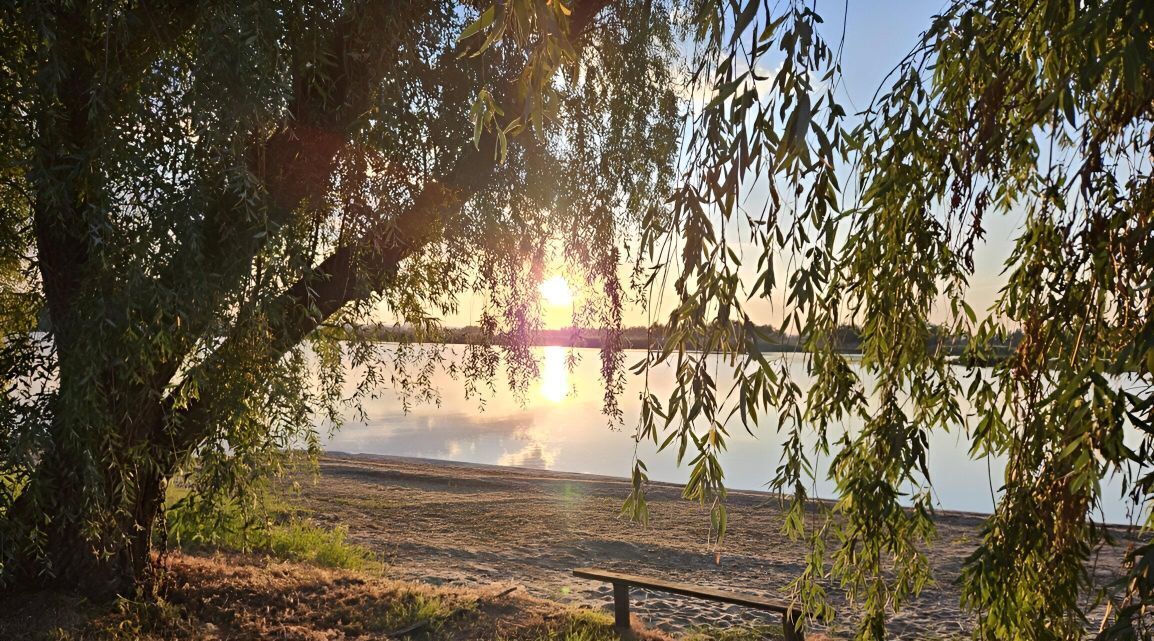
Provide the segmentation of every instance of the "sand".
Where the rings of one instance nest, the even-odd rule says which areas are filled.
[[[782,590],[801,570],[806,548],[781,534],[782,517],[778,501],[771,494],[732,491],[729,497],[729,530],[718,559],[711,543],[708,508],[681,499],[678,486],[655,483],[650,492],[651,521],[647,529],[617,516],[630,487],[626,479],[548,471],[392,457],[329,455],[322,459],[318,479],[301,480],[299,502],[321,523],[347,526],[350,539],[381,554],[391,578],[455,587],[484,588],[519,586],[529,595],[575,605],[611,609],[611,586],[571,577],[573,567],[593,566],[769,596],[782,596]],[[938,516],[938,537],[929,556],[937,581],[891,619],[892,638],[960,638],[969,634],[972,622],[959,608],[955,580],[966,556],[977,546],[980,515],[944,512]],[[696,627],[778,623],[779,616],[694,599],[633,589],[633,614],[653,627],[680,636]],[[854,618],[852,610],[834,590],[838,621],[821,632],[835,638],[851,636]],[[1117,566],[1121,551],[1104,550],[1096,566],[1101,581]]]

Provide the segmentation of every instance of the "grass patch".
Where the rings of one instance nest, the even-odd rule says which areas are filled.
[[[264,497],[247,506],[230,503],[218,506],[209,506],[198,502],[183,488],[173,487],[168,494],[167,541],[169,546],[188,551],[210,550],[263,553],[282,560],[306,562],[326,567],[356,570],[379,570],[383,567],[376,554],[368,548],[348,541],[348,529],[342,526],[331,528],[321,526],[284,503]]]
[[[759,625],[743,625],[724,628],[712,627],[706,627],[694,628],[684,637],[682,641],[760,641],[766,639],[781,639],[785,635],[780,624],[761,624]]]
[[[606,611],[569,607],[535,619],[530,616],[525,624],[518,626],[510,632],[502,631],[490,636],[483,635],[478,638],[500,641],[670,641],[669,637],[662,633],[638,627],[623,635],[615,629],[613,616]]]
[[[614,621],[611,615],[597,611],[576,609],[566,611],[555,626],[546,629],[539,641],[620,641],[620,637],[613,627]]]
[[[470,609],[468,606],[455,607],[447,603],[442,597],[418,592],[403,592],[386,607],[383,612],[374,613],[365,624],[366,630],[379,633],[388,633],[407,628],[416,624],[423,624],[414,636],[437,637],[450,617]]]
[[[298,521],[285,525],[275,525],[269,528],[266,536],[260,543],[258,550],[267,552],[278,559],[309,562],[325,567],[361,570],[373,568],[379,565],[376,555],[366,547],[349,542],[347,528],[343,526],[331,529],[321,527],[311,523]]]

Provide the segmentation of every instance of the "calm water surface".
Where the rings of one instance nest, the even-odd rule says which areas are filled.
[[[433,378],[441,396],[440,405],[416,404],[406,414],[393,390],[381,390],[377,398],[363,401],[367,421],[347,420],[332,436],[326,447],[331,451],[406,456],[618,476],[629,476],[635,449],[633,435],[639,412],[642,381],[630,375],[620,401],[625,415],[623,428],[613,429],[601,412],[602,392],[597,349],[576,349],[579,360],[571,371],[567,364],[568,348],[546,347],[539,349],[541,376],[523,399],[518,399],[501,384],[482,404],[475,398],[466,399],[463,384],[442,373]],[[970,459],[965,431],[961,426],[948,432],[931,432],[929,462],[937,504],[943,509],[990,512],[1004,469],[1004,461],[993,458]],[[778,434],[776,416],[761,417],[758,427],[751,436],[734,419],[727,450],[721,458],[729,488],[764,490],[780,460],[783,436]],[[648,441],[637,448],[637,455],[646,463],[652,480],[679,482],[688,478],[688,466],[677,466],[673,449],[659,453]],[[1109,522],[1129,522],[1128,506],[1120,497],[1119,481],[1107,480],[1105,516]],[[671,368],[650,373],[650,386],[659,398],[666,398],[672,386]],[[825,480],[829,459],[818,460],[819,475],[810,492],[818,496],[832,496],[833,484]],[[774,354],[773,358],[785,360],[799,384],[808,383],[800,354]],[[638,361],[644,352],[627,353],[627,365]],[[718,393],[723,393],[731,379],[722,376]],[[848,423],[841,429],[855,431],[861,424]]]

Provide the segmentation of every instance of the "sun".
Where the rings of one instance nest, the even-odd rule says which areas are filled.
[[[542,297],[549,304],[556,307],[563,307],[571,305],[573,299],[571,290],[569,285],[565,278],[559,275],[555,275],[540,283],[539,290]]]

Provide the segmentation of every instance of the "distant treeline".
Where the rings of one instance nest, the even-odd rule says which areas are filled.
[[[424,341],[454,344],[474,344],[486,342],[485,332],[479,327],[441,328],[435,337],[422,335],[411,328],[379,324],[358,326],[351,330],[358,339],[388,342],[403,342]],[[958,364],[973,366],[987,366],[1004,359],[1014,350],[1021,339],[1021,331],[1010,333],[1006,340],[992,345],[992,353],[981,359],[966,357],[967,341],[965,337],[949,336],[938,326],[931,326],[927,338],[927,350],[942,350],[955,358]],[[601,348],[611,335],[603,330],[571,327],[562,329],[539,330],[531,342],[537,346],[551,346]],[[803,352],[805,340],[794,334],[787,334],[768,325],[756,326],[757,349],[766,352]],[[627,349],[657,349],[663,345],[666,329],[662,326],[657,325],[650,327],[638,326],[625,328],[620,335],[622,346]],[[836,351],[847,353],[860,353],[862,338],[858,327],[843,324],[835,330],[833,337]],[[499,343],[503,337],[498,337],[489,341]]]
[[[439,329],[437,336],[422,336],[412,328],[380,325],[369,325],[352,328],[356,338],[389,342],[405,342],[425,340],[454,344],[473,344],[486,342],[485,332],[477,326]],[[570,327],[561,329],[545,329],[537,331],[531,343],[537,346],[555,346],[593,348],[601,348],[611,336],[608,332],[599,329]],[[660,326],[650,327],[636,326],[623,329],[620,335],[622,346],[627,349],[659,348],[663,344],[665,328]],[[769,339],[757,340],[757,346],[764,351],[800,351],[801,340],[795,335],[785,335],[767,326],[757,328]],[[499,344],[504,337],[499,336],[488,340]]]

